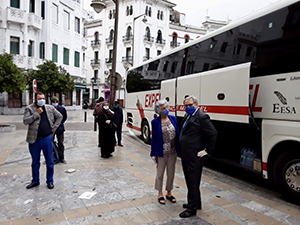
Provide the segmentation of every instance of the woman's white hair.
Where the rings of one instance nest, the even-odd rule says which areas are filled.
[[[157,114],[160,114],[161,112],[161,106],[165,104],[167,104],[168,107],[168,102],[164,99],[162,100],[157,101],[155,105],[154,110]]]

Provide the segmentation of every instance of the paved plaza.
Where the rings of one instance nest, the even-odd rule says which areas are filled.
[[[87,111],[87,122],[84,122],[84,110],[68,111],[69,117],[66,123],[65,142],[65,158],[68,164],[56,164],[54,178],[55,189],[50,190],[46,187],[44,158],[41,156],[40,186],[27,190],[26,186],[31,180],[31,160],[27,144],[25,140],[27,127],[22,124],[22,115],[8,116],[0,116],[0,124],[15,124],[17,128],[14,132],[0,134],[0,225],[17,224],[23,225],[46,224],[68,225],[73,224],[149,224],[153,225],[164,224],[170,225],[189,224],[198,225],[219,224],[226,225],[243,224],[247,225],[264,224],[290,224],[295,225],[300,223],[300,207],[286,202],[280,198],[266,197],[252,187],[241,189],[239,185],[233,184],[230,178],[225,175],[221,179],[215,176],[213,171],[205,169],[201,186],[203,206],[202,210],[197,212],[197,216],[186,219],[179,218],[178,214],[183,211],[182,204],[186,202],[186,189],[180,159],[177,160],[175,183],[173,194],[178,199],[176,204],[166,201],[166,205],[160,205],[157,201],[157,191],[154,190],[155,166],[149,155],[150,147],[142,142],[124,127],[123,143],[124,147],[116,147],[114,156],[108,159],[100,158],[97,143],[97,132],[93,131],[94,127],[91,109]]]

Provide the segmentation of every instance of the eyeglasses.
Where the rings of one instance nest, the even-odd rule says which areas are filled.
[[[190,107],[194,105],[194,103],[189,104],[183,105],[186,107]]]

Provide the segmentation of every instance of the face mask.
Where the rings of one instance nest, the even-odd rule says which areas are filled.
[[[37,104],[38,106],[42,106],[45,105],[45,99],[39,99],[38,101],[37,99]]]
[[[58,106],[58,103],[52,103],[53,106],[56,107]]]
[[[109,108],[109,106],[103,106],[103,109],[108,110]]]
[[[196,110],[194,106],[189,106],[191,107],[187,107],[185,110],[187,114],[192,115],[195,111]]]
[[[162,114],[167,116],[169,113],[169,109],[167,109],[163,111]]]
[[[120,106],[116,105],[113,107],[117,108]]]

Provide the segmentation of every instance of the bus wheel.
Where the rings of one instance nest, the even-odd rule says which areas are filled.
[[[282,194],[284,198],[291,202],[298,204],[300,204],[300,153],[295,150],[291,150],[281,155],[275,160],[273,170],[273,179],[278,191]]]
[[[150,144],[150,130],[149,125],[147,121],[143,121],[142,126],[142,137],[144,142],[148,144]]]

